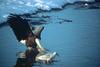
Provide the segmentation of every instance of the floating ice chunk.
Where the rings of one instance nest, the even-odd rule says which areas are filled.
[[[16,7],[12,7],[12,9],[18,9]]]
[[[45,10],[49,10],[53,8],[58,8],[62,9],[62,4],[63,6],[66,2],[67,4],[67,0],[61,0],[63,1],[55,0],[35,0],[36,4],[34,6],[38,8],[39,9]]]
[[[27,1],[26,6],[32,6],[30,7],[34,6],[30,3],[32,2],[28,2]]]
[[[46,10],[50,10],[51,8],[47,5],[39,3],[38,3],[33,6],[37,7],[39,9]]]
[[[5,14],[4,16],[3,14],[3,18],[7,18],[9,14]]]
[[[17,2],[20,4],[24,4],[24,2],[20,1]]]
[[[80,1],[84,1],[91,2],[96,1],[94,0],[78,0]],[[77,1],[79,1],[77,0],[75,0]]]
[[[14,0],[12,1],[16,1],[18,0]]]
[[[35,0],[36,3],[43,3],[45,1],[41,0]]]
[[[85,6],[88,6],[87,2],[86,4],[85,2]]]
[[[8,2],[4,5],[10,5],[10,3]]]

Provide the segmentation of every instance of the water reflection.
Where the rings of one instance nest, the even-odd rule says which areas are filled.
[[[32,65],[28,60],[26,57],[24,52],[21,52],[18,57],[15,65],[13,66],[16,67],[32,67]]]

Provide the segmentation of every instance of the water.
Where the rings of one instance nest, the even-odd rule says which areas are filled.
[[[72,6],[69,8],[66,7],[64,10],[60,11],[54,11],[41,13],[43,14],[51,16],[51,20],[49,20],[50,24],[45,25],[44,24],[45,28],[42,33],[42,40],[43,46],[52,51],[56,51],[60,56],[56,57],[56,59],[58,62],[53,63],[55,64],[49,65],[41,65],[44,67],[78,67],[100,67],[100,48],[100,29],[100,9],[86,10],[75,10],[74,11],[73,6]],[[18,42],[17,42],[16,38],[13,33],[10,27],[8,26],[0,28],[0,33],[1,37],[0,38],[0,67],[13,67],[13,66],[16,62],[16,53],[19,51],[23,51],[27,48],[26,47]],[[57,23],[63,21],[57,18],[69,19],[73,21],[71,22],[64,22],[61,24]]]

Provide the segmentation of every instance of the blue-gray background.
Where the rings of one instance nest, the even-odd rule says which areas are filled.
[[[77,67],[100,67],[100,33],[100,9],[84,10],[75,10],[71,8],[73,7],[67,8],[67,6],[64,10],[60,11],[52,11],[48,13],[47,11],[46,13],[44,12],[43,14],[51,16],[52,20],[47,21],[52,23],[45,25],[44,24],[45,28],[42,33],[42,40],[43,46],[52,51],[56,51],[60,56],[56,58],[59,61],[54,63],[56,64],[50,65],[44,65],[43,67]],[[17,56],[16,58],[16,53],[20,51],[24,51],[26,48],[26,47],[18,42],[17,42],[16,38],[11,29],[9,26],[4,27],[0,28],[0,67],[13,67],[13,66],[16,62]],[[70,23],[65,23],[59,24],[53,22],[60,22],[56,19],[58,18],[70,19],[73,21]]]

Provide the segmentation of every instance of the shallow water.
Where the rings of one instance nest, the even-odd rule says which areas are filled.
[[[56,59],[58,62],[53,63],[55,64],[49,65],[41,65],[44,67],[78,67],[100,67],[100,48],[100,14],[100,9],[86,10],[75,10],[71,8],[69,8],[65,7],[67,8],[61,11],[54,11],[41,13],[43,14],[51,16],[51,19],[49,20],[50,24],[45,25],[44,24],[45,28],[42,33],[42,40],[43,46],[51,51],[55,51],[61,56],[56,57]],[[16,53],[19,51],[23,51],[27,48],[26,47],[18,42],[17,42],[16,38],[13,33],[10,27],[8,26],[6,27],[4,27],[0,28],[0,54],[0,67],[13,67],[13,66],[16,62]],[[69,19],[73,21],[71,22],[64,22],[61,24],[57,23],[63,21],[57,18]]]

